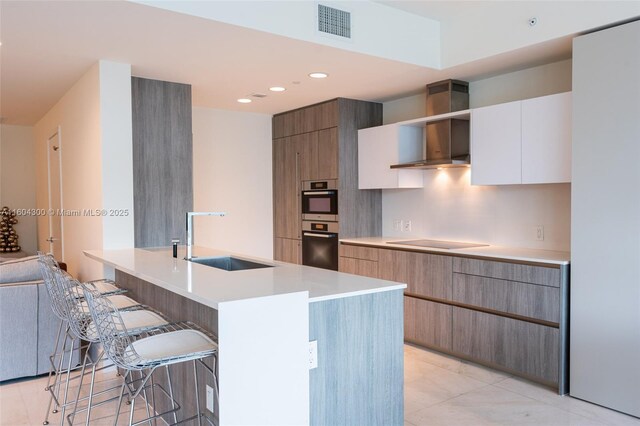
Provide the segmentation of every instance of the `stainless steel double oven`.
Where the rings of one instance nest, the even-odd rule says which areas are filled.
[[[338,229],[339,225],[337,180],[326,180],[324,181],[304,181],[302,195],[302,261],[303,265],[311,266],[338,271]]]

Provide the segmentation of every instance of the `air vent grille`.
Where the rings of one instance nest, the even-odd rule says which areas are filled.
[[[351,38],[351,14],[348,12],[330,7],[318,3],[318,31],[321,32],[347,38]]]

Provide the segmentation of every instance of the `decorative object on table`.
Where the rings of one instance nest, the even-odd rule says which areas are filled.
[[[18,223],[15,212],[6,206],[0,210],[0,253],[19,252],[21,248],[18,243],[19,238],[12,226]]]

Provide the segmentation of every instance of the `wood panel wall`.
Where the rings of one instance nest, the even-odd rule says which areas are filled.
[[[339,425],[343,426],[376,425],[401,426],[404,421],[403,399],[404,367],[403,344],[403,294],[401,289],[311,303],[309,307],[310,323],[309,339],[318,341],[318,368],[310,370],[310,415],[311,425]]]
[[[185,213],[193,209],[192,131],[191,85],[132,77],[133,154],[135,247],[147,247],[170,246],[172,238],[179,238],[183,244],[186,240]]]

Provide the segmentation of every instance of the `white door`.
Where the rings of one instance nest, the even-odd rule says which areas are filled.
[[[49,252],[53,254],[56,259],[60,261],[64,260],[62,235],[63,225],[62,221],[63,217],[62,212],[63,205],[62,200],[61,154],[61,145],[60,128],[58,131],[48,139],[47,144],[48,175],[49,221],[49,235],[47,239],[49,243]]]

